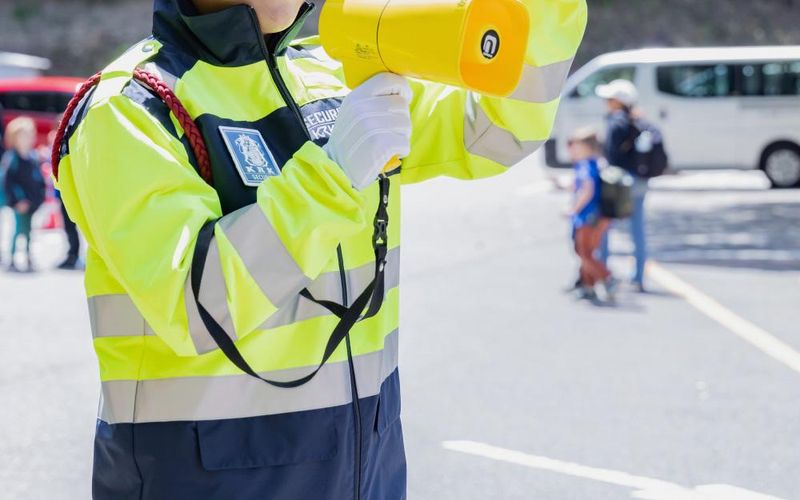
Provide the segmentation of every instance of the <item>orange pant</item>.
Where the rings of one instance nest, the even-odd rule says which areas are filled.
[[[581,260],[581,267],[580,272],[582,284],[588,287],[593,287],[596,283],[604,281],[609,278],[611,274],[605,265],[596,259],[595,254],[601,243],[603,236],[607,230],[609,225],[608,219],[600,218],[595,225],[588,224],[576,230],[575,237],[575,249],[577,254]]]

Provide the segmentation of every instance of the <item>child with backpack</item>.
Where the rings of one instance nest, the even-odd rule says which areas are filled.
[[[27,270],[32,271],[30,252],[30,238],[33,215],[45,200],[45,182],[40,169],[40,162],[34,148],[36,137],[36,129],[35,124],[30,118],[20,117],[9,122],[6,132],[7,143],[9,147],[2,157],[2,168],[5,172],[5,191],[6,203],[14,210],[15,216],[16,228],[12,237],[9,270],[13,272],[21,270],[16,266],[14,259],[16,253],[18,241],[21,236],[24,240]]]
[[[597,300],[596,285],[602,284],[610,301],[613,301],[616,288],[616,281],[603,263],[598,260],[595,255],[608,228],[609,221],[601,212],[601,181],[599,161],[601,146],[595,131],[584,129],[575,133],[568,141],[569,152],[575,168],[574,201],[570,211],[576,255],[581,259],[579,299]]]

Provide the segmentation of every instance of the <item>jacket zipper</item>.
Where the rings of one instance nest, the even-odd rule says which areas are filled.
[[[349,332],[345,338],[347,351],[351,385],[351,395],[353,402],[355,434],[354,500],[360,500],[361,494],[362,436],[362,418],[351,345]],[[259,34],[258,38],[261,50],[273,81],[276,85],[287,107],[293,112],[307,139],[311,139],[301,111],[287,87],[279,71],[275,54],[268,50],[264,38],[261,34],[260,27],[255,10],[250,7],[250,13],[254,28]],[[342,248],[340,244],[337,248],[338,263],[342,290],[343,306],[347,307],[349,302],[345,268]],[[283,45],[279,42],[277,46]]]
[[[355,427],[355,460],[354,489],[354,496],[355,500],[359,500],[361,489],[362,439],[362,417],[359,398],[354,364],[351,345],[350,332],[345,337],[348,358],[351,386],[351,396],[353,400],[354,419]],[[349,307],[349,302],[347,285],[343,254],[341,245],[338,246],[337,251],[342,289],[342,300],[345,307]]]
[[[299,123],[307,139],[311,141],[311,137],[305,125],[305,121],[301,111],[287,87],[279,71],[275,54],[268,49],[263,35],[259,35],[258,37],[262,53],[265,58],[271,76],[288,108],[292,111]],[[259,34],[260,34],[260,29],[255,11],[251,6],[250,11],[252,20]],[[276,46],[282,46],[282,40]]]

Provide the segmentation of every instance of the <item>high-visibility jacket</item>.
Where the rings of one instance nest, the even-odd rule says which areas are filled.
[[[587,21],[585,0],[523,0],[531,12],[532,28],[523,80],[510,99],[489,98],[440,84],[412,81],[412,151],[392,178],[384,301],[380,313],[358,324],[314,379],[297,389],[275,388],[239,371],[219,349],[201,319],[191,288],[194,248],[202,227],[218,218],[203,269],[199,300],[255,370],[271,380],[291,380],[305,375],[318,364],[338,317],[299,294],[305,287],[317,298],[347,305],[373,278],[372,218],[378,203],[378,184],[359,193],[321,147],[329,137],[343,98],[348,94],[340,64],[328,58],[313,38],[291,43],[309,7],[287,32],[263,37],[253,9],[242,5],[200,16],[187,0],[155,0],[153,36],[136,44],[103,71],[102,79],[71,118],[58,183],[66,207],[89,241],[85,284],[102,386],[95,446],[94,498],[103,500],[154,499],[361,499],[387,500],[405,498],[405,471],[397,364],[399,321],[400,185],[442,176],[471,179],[500,174],[529,155],[548,138],[564,82]],[[131,78],[136,67],[154,73],[170,85],[199,127],[212,157],[214,188],[202,180],[180,124],[157,97]]]

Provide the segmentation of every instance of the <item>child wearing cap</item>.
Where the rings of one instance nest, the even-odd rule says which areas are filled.
[[[595,285],[603,284],[609,299],[613,301],[616,282],[605,265],[596,259],[596,254],[610,221],[602,215],[600,208],[600,170],[598,160],[601,145],[594,130],[582,129],[571,136],[568,142],[569,152],[575,169],[574,200],[573,205],[569,213],[572,219],[573,233],[576,253],[581,260],[579,298],[596,301]]]

